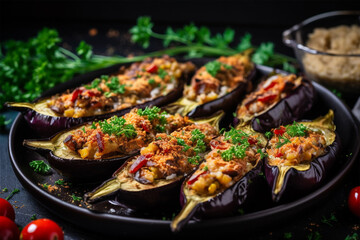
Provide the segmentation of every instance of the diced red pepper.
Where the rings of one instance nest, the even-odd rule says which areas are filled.
[[[73,102],[75,102],[78,97],[83,91],[82,89],[77,89],[73,92],[71,100]]]
[[[223,150],[227,149],[227,144],[223,142],[221,142],[217,140],[211,140],[210,143],[210,147],[211,145],[212,149],[216,149]]]
[[[248,143],[251,145],[257,144],[258,141],[256,141],[258,140],[251,137],[248,138]]]
[[[145,124],[147,123],[141,122],[140,125],[143,129],[145,132],[150,132],[150,130],[148,126]]]
[[[277,83],[276,81],[272,81],[268,86],[263,89],[266,91],[274,87]]]
[[[208,171],[204,171],[196,175],[192,175],[188,181],[187,182],[188,185],[191,185],[198,180],[199,177],[207,173],[208,173]]]
[[[86,92],[88,96],[89,95],[91,97],[96,96],[96,94],[92,91],[90,90]]]
[[[286,128],[284,126],[280,126],[279,128],[274,130],[274,134],[276,135],[280,135],[281,136],[286,132]]]
[[[257,98],[258,101],[266,103],[266,102],[270,102],[276,99],[277,95],[278,94],[273,94],[269,95],[263,96]]]
[[[152,64],[146,68],[146,72],[151,73],[157,73],[158,69],[157,65],[153,64]]]
[[[280,157],[284,156],[284,154],[280,152],[276,154],[275,157]]]
[[[147,159],[144,155],[140,155],[134,162],[129,169],[129,173],[135,173],[141,168],[146,165],[147,161]]]

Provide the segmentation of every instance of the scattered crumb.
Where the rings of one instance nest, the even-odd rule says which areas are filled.
[[[93,37],[97,35],[98,34],[98,30],[96,28],[93,28],[89,29],[89,30],[88,34]]]
[[[113,29],[109,29],[106,35],[108,38],[114,38],[119,37],[120,34],[118,30]]]

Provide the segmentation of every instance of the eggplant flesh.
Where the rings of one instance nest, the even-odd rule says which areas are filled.
[[[269,185],[272,190],[272,198],[274,202],[278,202],[284,199],[291,199],[307,193],[321,185],[327,178],[341,151],[341,146],[340,139],[335,131],[335,126],[333,122],[333,112],[331,109],[327,115],[318,118],[313,121],[300,122],[313,132],[318,133],[324,136],[326,142],[325,149],[325,153],[313,159],[309,162],[296,165],[291,165],[287,166],[283,165],[274,165],[270,164],[268,158],[265,159],[264,169],[266,178]]]
[[[260,112],[254,114],[250,116],[242,117],[238,116],[238,117],[234,119],[234,125],[240,126],[245,125],[250,121],[253,128],[256,131],[265,133],[265,132],[270,130],[281,125],[288,124],[292,123],[295,120],[299,119],[306,113],[311,110],[316,98],[316,92],[313,86],[310,81],[305,78],[301,77],[301,81],[300,85],[288,92],[286,96],[277,102],[272,104],[264,110]],[[241,105],[237,106],[240,107]]]

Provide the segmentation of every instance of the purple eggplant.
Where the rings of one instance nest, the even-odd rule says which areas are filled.
[[[227,216],[235,214],[244,203],[250,200],[249,192],[252,187],[252,182],[262,173],[263,157],[263,150],[267,141],[261,133],[254,133],[249,125],[241,130],[233,128],[222,136],[212,141],[211,145],[212,151],[206,155],[204,160],[195,173],[185,179],[182,185],[180,197],[180,202],[183,207],[180,212],[171,223],[171,227],[172,231],[178,231],[185,226],[190,219],[199,219],[212,217]]]
[[[165,109],[172,113],[179,113],[194,118],[210,115],[220,110],[227,112],[229,111],[233,111],[235,102],[236,102],[245,95],[251,85],[251,81],[254,77],[256,72],[255,66],[246,55],[233,55],[235,56],[221,57],[214,61],[210,62],[198,69],[192,78],[191,84],[185,86],[183,97],[179,99],[175,102],[168,105]]]
[[[106,181],[101,185],[89,193],[85,194],[85,201],[92,203],[114,196],[117,201],[131,208],[149,208],[153,206],[158,206],[169,201],[178,195],[179,188],[184,178],[194,170],[202,158],[200,157],[210,148],[209,141],[218,135],[217,129],[209,124],[196,124],[181,128],[169,135],[163,134],[157,134],[156,140],[151,143],[146,147],[142,149],[140,155],[136,156],[125,163],[113,174],[113,178]]]
[[[238,107],[237,112],[237,116],[234,120],[234,125],[246,125],[250,121],[254,130],[263,133],[281,125],[292,123],[295,120],[299,119],[312,108],[314,102],[316,97],[316,92],[310,81],[302,77],[298,77],[293,74],[287,75],[275,74],[260,83],[255,91],[246,96],[246,97]]]
[[[89,121],[106,119],[114,115],[121,116],[127,113],[133,108],[144,108],[147,106],[156,106],[160,107],[175,101],[182,96],[182,91],[186,80],[191,73],[195,71],[195,66],[191,63],[179,63],[175,60],[167,57],[157,58],[146,60],[140,63],[135,63],[126,69],[122,68],[120,72],[110,77],[103,75],[89,84],[74,89],[70,92],[69,90],[59,95],[41,98],[32,103],[25,103],[9,102],[5,104],[6,107],[22,112],[25,119],[36,134],[42,137],[48,137],[60,131]],[[59,105],[49,105],[55,97],[65,95],[73,94],[70,100],[75,104],[82,104],[85,108],[84,115],[72,115],[71,111],[65,114],[64,107],[66,104],[65,100]],[[145,89],[154,88],[151,92],[151,96],[142,96],[145,91],[141,90],[135,94],[137,84],[122,84],[117,85],[109,79],[115,78],[115,76],[125,79],[129,82],[133,81],[137,81],[141,82],[143,78],[149,80],[145,82],[150,86],[140,86]],[[121,94],[130,99],[134,96],[138,97],[135,103],[132,99],[129,103],[123,104],[122,102]],[[170,68],[173,64],[177,64],[176,71],[162,69],[167,67]],[[94,96],[103,99],[103,106],[96,100],[92,100]],[[171,82],[171,88],[164,87],[165,79]],[[111,99],[113,106],[106,103],[107,99]],[[164,60],[166,64],[157,64],[160,60]],[[163,85],[157,82],[164,81]],[[90,105],[92,111],[87,109]],[[101,105],[101,108],[96,106]],[[72,109],[77,109],[77,106]]]
[[[284,199],[291,199],[305,194],[315,189],[325,182],[332,171],[334,165],[338,159],[341,148],[340,138],[335,131],[335,126],[333,122],[334,113],[331,109],[328,114],[311,121],[301,122],[292,124],[272,130],[273,136],[270,140],[266,150],[268,155],[265,161],[265,175],[268,183],[272,190],[272,197],[273,201],[278,202]],[[296,131],[301,134],[296,136]],[[308,142],[306,138],[310,139]],[[294,149],[294,151],[289,150]]]

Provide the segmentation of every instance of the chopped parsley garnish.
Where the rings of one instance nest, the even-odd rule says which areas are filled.
[[[65,181],[62,179],[58,179],[60,180],[55,181],[55,184],[60,185],[64,185]]]
[[[218,72],[221,68],[221,66],[222,66],[227,69],[231,69],[233,67],[227,64],[222,63],[216,60],[213,61],[209,62],[205,65],[205,67],[207,72],[214,77],[215,77]]]
[[[96,128],[96,123],[94,122],[92,122],[91,129],[96,129],[97,127]]]
[[[190,146],[185,143],[184,139],[178,138],[177,139],[177,144],[181,146],[183,146],[183,151],[186,152],[189,148],[190,150]]]
[[[276,148],[280,148],[284,145],[288,143],[291,143],[291,141],[287,138],[283,136],[279,135],[278,136],[279,140],[276,145]]]
[[[168,74],[165,70],[160,68],[159,70],[158,68],[158,76],[162,79],[164,79]]]
[[[271,139],[271,138],[273,135],[273,133],[269,131],[268,132],[264,132],[266,133],[264,134],[267,139]]]
[[[118,77],[114,76],[115,77],[111,77],[109,82],[106,83],[106,85],[110,90],[111,93],[118,94],[124,94],[125,92],[125,84],[120,84],[119,81]],[[107,97],[108,97],[111,95],[109,94],[104,95]]]
[[[153,85],[157,82],[152,78],[148,80],[148,83],[151,85]]]
[[[133,138],[137,136],[137,133],[134,126],[131,124],[125,124],[126,120],[121,117],[115,116],[110,119],[110,123],[106,120],[103,121],[99,121],[99,123],[100,127],[103,132],[108,134],[111,135],[119,136],[123,134],[125,137],[129,138]]]
[[[225,140],[232,140],[230,141],[234,144],[247,144],[248,142],[248,140],[249,134],[246,133],[240,130],[238,130],[232,127],[229,131],[224,133]]]
[[[31,221],[32,219],[32,221],[37,219],[37,215],[35,214],[33,214],[30,219]]]
[[[164,132],[165,130],[165,126],[163,125],[167,124],[167,120],[166,116],[167,112],[166,111],[162,111],[161,113],[161,109],[159,107],[153,106],[155,107],[150,107],[152,108],[147,107],[144,109],[139,109],[137,113],[140,116],[147,116],[148,120],[151,121],[159,119],[159,123],[160,124],[155,127],[157,131]]]
[[[90,85],[86,85],[85,87],[86,89],[90,89],[97,88],[99,91],[99,88],[98,87],[101,82],[102,81],[98,78],[97,78],[93,80]]]
[[[73,195],[71,196],[74,202],[75,201],[81,201],[82,199],[83,198],[75,195],[76,194],[71,194]]]
[[[249,139],[250,135],[241,130],[238,130],[234,128],[231,128],[228,132],[224,132],[223,134],[224,136],[224,140],[230,140],[230,142],[235,145],[233,146],[232,146],[228,149],[224,151],[221,152],[221,156],[225,161],[229,161],[233,159],[234,157],[243,159],[246,155],[246,149],[250,146]]]
[[[330,226],[331,227],[334,225],[331,223],[336,222],[338,221],[335,215],[333,214],[335,213],[331,213],[330,217],[328,218],[327,218],[324,216],[322,216],[321,222]]]
[[[294,121],[292,125],[287,125],[286,128],[286,133],[290,135],[291,137],[295,137],[298,136],[298,137],[302,136],[306,136],[307,131],[307,127],[304,125],[300,123],[298,123]]]
[[[34,160],[29,163],[30,167],[32,167],[35,172],[42,174],[46,174],[50,172],[51,167],[42,160]]]
[[[236,145],[232,146],[228,149],[222,152],[221,151],[221,156],[225,161],[229,161],[233,159],[234,157],[243,159],[246,155],[246,150],[249,145],[250,144],[246,144],[244,145]]]

